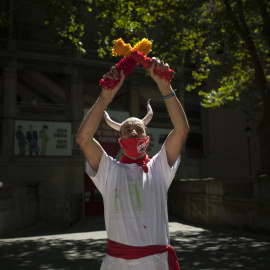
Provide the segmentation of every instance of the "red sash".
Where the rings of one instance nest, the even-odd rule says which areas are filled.
[[[169,245],[165,246],[153,245],[140,247],[134,246],[125,245],[108,239],[108,250],[107,254],[113,257],[120,258],[127,260],[137,259],[161,253],[168,251],[168,260],[169,270],[180,270],[180,268],[178,262],[177,256],[174,249]]]

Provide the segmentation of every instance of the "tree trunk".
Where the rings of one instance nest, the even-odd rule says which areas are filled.
[[[260,122],[257,127],[257,133],[259,138],[260,150],[261,165],[262,173],[270,175],[270,95],[268,90],[268,94],[263,98],[263,113],[262,118]]]

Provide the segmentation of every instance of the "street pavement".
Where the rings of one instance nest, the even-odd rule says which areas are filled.
[[[67,229],[63,229],[61,223],[41,223],[29,228],[13,234],[8,235],[0,239],[0,270],[26,269],[31,270],[47,269],[54,270],[99,270],[102,260],[106,253],[106,235],[103,216],[87,217],[81,220],[71,228]],[[238,269],[253,270],[270,270],[270,237],[263,235],[209,228],[196,226],[171,220],[170,227],[171,245],[174,247],[178,257],[181,270],[213,269],[218,270]],[[137,269],[140,270],[149,270],[147,269]]]

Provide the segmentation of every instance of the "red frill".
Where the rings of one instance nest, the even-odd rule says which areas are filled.
[[[122,59],[121,59],[118,64],[115,65],[116,69],[119,71],[119,75],[118,80],[112,80],[108,78],[104,79],[101,79],[99,84],[103,86],[102,87],[109,89],[114,89],[117,84],[119,83],[120,79],[120,71],[123,70],[124,72],[125,77],[127,77],[128,74],[131,73],[137,64],[137,62],[133,59],[130,57],[126,57]]]
[[[148,57],[145,56],[143,52],[139,52],[138,50],[134,49],[130,56],[125,58],[121,59],[119,63],[115,65],[118,71],[121,72],[119,71],[123,70],[126,78],[128,74],[132,72],[135,67],[138,63],[142,65],[144,69],[149,69],[152,63],[152,59]],[[100,80],[100,85],[105,88],[110,89],[114,89],[119,82],[120,81],[120,73],[118,80],[112,80],[108,78]],[[158,74],[159,76],[167,81],[171,81],[174,76],[174,71],[171,69],[168,70],[163,72],[155,67],[154,70],[155,74]]]
[[[144,56],[143,52],[139,52],[138,50],[134,49],[130,56],[131,57],[138,63],[142,65],[145,69],[149,69],[152,63],[152,59]],[[167,81],[171,81],[174,76],[174,72],[172,69],[168,69],[168,70],[163,72],[155,67],[154,70],[155,74],[158,74],[159,76]]]

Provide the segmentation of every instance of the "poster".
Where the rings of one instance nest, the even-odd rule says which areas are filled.
[[[160,150],[168,135],[171,131],[171,129],[157,128],[147,128],[146,131],[147,136],[151,137],[150,138],[149,147],[148,145],[147,151],[146,151],[149,157],[151,158],[160,151]]]
[[[14,155],[19,156],[72,156],[71,145],[71,123],[63,122],[32,121],[17,120],[15,123],[14,146]]]

